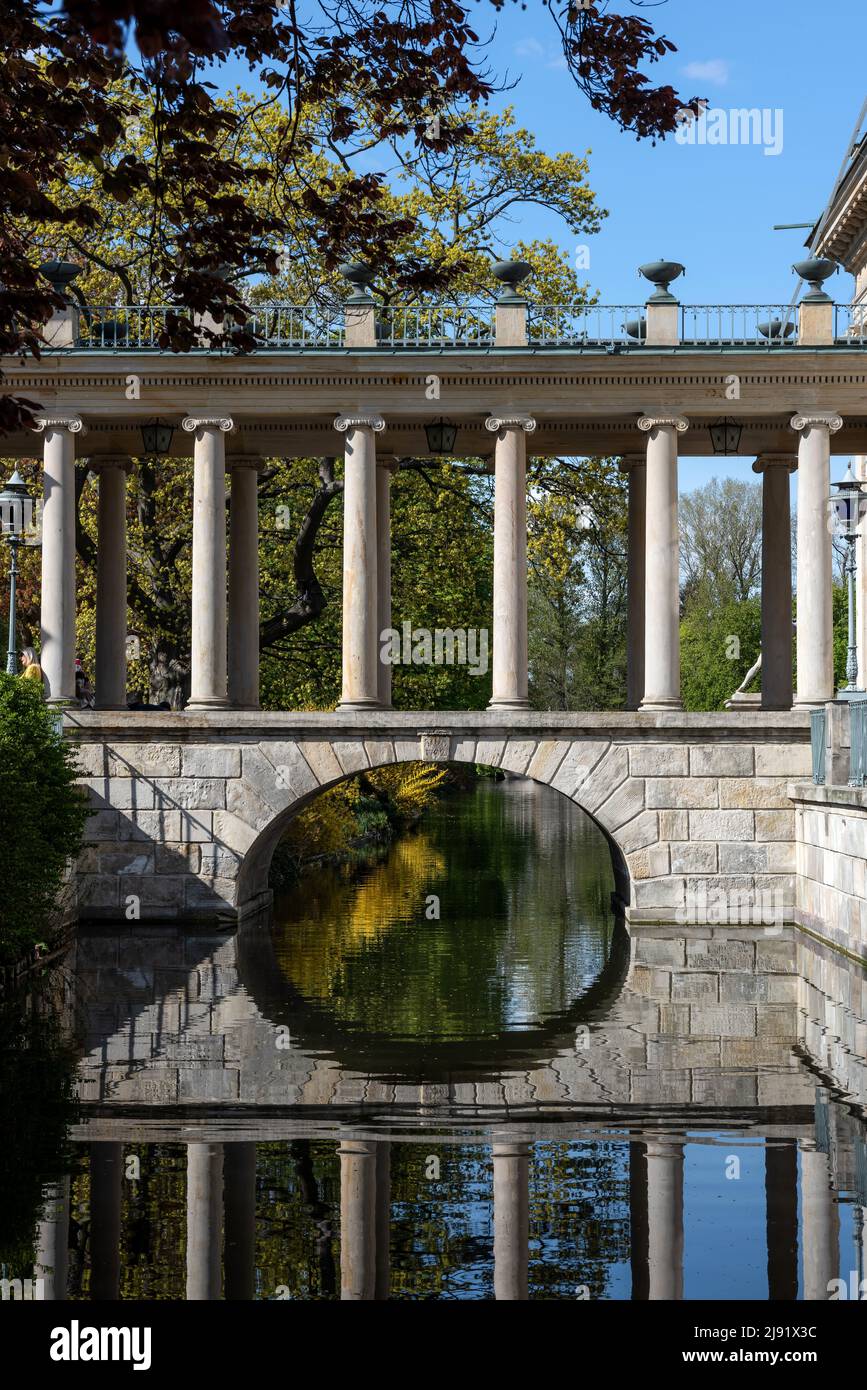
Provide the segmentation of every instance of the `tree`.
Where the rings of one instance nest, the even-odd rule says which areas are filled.
[[[701,589],[703,594],[711,595],[716,603],[743,602],[755,592],[761,578],[762,485],[729,478],[715,479],[704,486],[680,496],[679,512],[682,594],[686,606]]]
[[[331,272],[346,258],[362,256],[376,263],[388,280],[414,291],[442,291],[460,265],[436,266],[397,247],[416,230],[412,218],[395,217],[387,195],[388,171],[370,169],[373,153],[394,157],[404,167],[445,165],[470,132],[465,122],[447,118],[454,105],[485,101],[494,85],[480,69],[484,50],[457,0],[339,0],[304,14],[275,0],[199,0],[193,5],[171,5],[162,0],[72,0],[50,8],[39,0],[16,0],[6,8],[0,91],[0,196],[9,214],[0,232],[0,355],[39,354],[45,320],[63,301],[39,275],[32,240],[34,223],[55,228],[59,251],[68,237],[81,248],[106,227],[106,200],[126,203],[145,190],[154,205],[148,247],[148,291],[179,307],[166,321],[165,346],[184,351],[195,342],[191,311],[208,312],[226,324],[224,339],[239,352],[254,347],[239,277],[259,270],[276,276],[282,255],[297,256],[291,235],[301,219],[309,226],[319,257]],[[593,105],[641,138],[663,136],[674,129],[683,103],[671,87],[652,88],[638,65],[655,62],[675,47],[637,16],[611,11],[606,0],[579,5],[567,1],[546,6],[559,29],[568,68]],[[213,78],[228,60],[245,61],[259,90],[251,111],[232,111],[215,96]],[[248,128],[267,116],[273,127],[268,164],[253,167],[240,153]],[[0,397],[0,431],[32,425],[35,401]],[[309,159],[324,149],[341,168],[341,177],[309,178]],[[125,149],[126,131],[139,119],[135,104],[143,104],[146,153]],[[92,174],[71,202],[58,199],[57,190],[75,186],[74,161],[85,161]]]

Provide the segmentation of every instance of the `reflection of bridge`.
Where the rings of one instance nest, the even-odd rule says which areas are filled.
[[[651,933],[634,937],[632,962],[619,999],[588,1018],[589,1035],[520,1071],[462,1073],[433,1085],[378,1076],[302,1047],[276,1023],[277,972],[263,997],[249,995],[238,938],[214,939],[151,929],[81,936],[78,949],[78,1015],[87,1040],[78,1078],[83,1118],[71,1137],[91,1144],[92,1289],[95,1296],[118,1296],[123,1144],[179,1141],[187,1145],[187,1292],[195,1298],[230,1297],[253,1297],[256,1142],[314,1135],[340,1139],[342,1292],[345,1298],[383,1297],[388,1287],[389,1141],[465,1142],[473,1136],[492,1145],[496,1297],[526,1297],[529,1175],[533,1140],[599,1136],[628,1141],[634,1297],[658,1299],[682,1297],[684,1149],[687,1134],[742,1131],[766,1141],[766,1233],[770,1297],[793,1298],[799,1289],[798,1236],[803,1297],[824,1300],[837,1273],[839,1216],[835,1194],[856,1192],[867,1202],[865,1157],[867,981],[862,971],[807,937],[756,932]],[[42,1271],[60,1290],[69,1187],[57,1189],[40,1230]],[[856,1208],[856,1236],[864,1260],[863,1208]]]
[[[617,894],[630,922],[662,920],[752,923],[792,920],[796,896],[795,814],[786,784],[810,770],[809,719],[804,711],[696,715],[673,711],[608,714],[539,714],[529,711],[417,714],[381,710],[343,711],[332,714],[273,714],[227,711],[141,716],[128,712],[70,714],[67,720],[96,813],[89,821],[88,848],[80,865],[79,896],[84,916],[111,918],[139,913],[144,920],[244,915],[266,904],[269,860],[289,818],[321,790],[364,768],[417,759],[487,764],[527,776],[568,796],[599,823],[611,845]]]

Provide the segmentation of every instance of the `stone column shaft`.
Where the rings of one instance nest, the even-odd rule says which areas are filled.
[[[345,1301],[373,1301],[376,1294],[377,1194],[377,1142],[373,1140],[344,1141],[339,1144],[341,1184],[340,1224],[341,1268],[341,1299]]]
[[[131,463],[128,458],[90,460],[91,466],[99,475],[97,564],[95,679],[96,706],[101,709],[126,708],[127,565],[126,480]]]
[[[222,1215],[223,1197],[223,1145],[193,1141],[187,1145],[187,1220],[186,1243],[186,1297],[188,1301],[210,1301],[219,1299],[221,1290]]]
[[[43,1295],[45,1301],[61,1301],[66,1299],[67,1287],[70,1188],[70,1179],[67,1175],[58,1182],[47,1186],[43,1191],[44,1214],[37,1227],[36,1258],[34,1268],[34,1278],[43,1280]]]
[[[621,459],[620,470],[628,474],[628,547],[627,570],[627,709],[638,710],[644,695],[645,632],[646,537],[646,458],[642,454]]]
[[[515,415],[504,417],[488,417],[485,427],[497,435],[494,453],[495,492],[494,517],[492,695],[491,708],[528,708],[528,626],[526,461],[526,435],[536,430],[536,422],[530,416]]]
[[[378,699],[382,708],[391,708],[392,667],[381,659],[382,643],[382,633],[392,627],[391,560],[391,513],[390,502],[391,480],[395,465],[380,461],[376,471],[377,584],[377,645]]]
[[[798,451],[797,536],[797,620],[796,638],[797,660],[797,706],[819,706],[834,698],[832,588],[832,539],[829,508],[830,484],[830,435],[842,426],[841,417],[832,414],[804,413],[792,417],[792,426],[800,435]]]
[[[46,698],[52,703],[72,702],[75,698],[75,514],[74,435],[82,431],[82,420],[76,416],[46,415],[37,419],[37,428],[44,432],[43,475],[41,615],[41,664],[45,680]]]
[[[346,434],[344,493],[343,598],[342,657],[343,678],[341,707],[377,707],[379,703],[379,650],[377,627],[378,599],[377,534],[377,494],[375,434],[385,429],[383,418],[374,414],[340,415],[335,421],[335,428]]]
[[[677,435],[688,429],[688,421],[681,416],[642,416],[638,423],[640,429],[648,434],[646,468],[645,647],[643,708],[660,710],[681,708],[680,683],[680,623]]]
[[[864,689],[867,684],[867,516],[862,518],[856,545],[856,627],[858,666],[858,686]],[[852,465],[856,478],[863,482],[867,482],[867,455],[853,456]]]
[[[763,456],[754,463],[752,470],[762,475],[762,567],[761,706],[766,710],[786,710],[791,708],[793,697],[792,637],[792,618],[793,614],[790,489],[790,474],[798,465],[790,456]]]
[[[230,531],[228,592],[228,696],[231,706],[242,709],[259,709],[259,546],[258,523],[258,474],[261,464],[259,458],[229,457],[231,480]]]
[[[495,1300],[522,1301],[528,1299],[529,1177],[531,1147],[528,1142],[495,1140],[493,1144],[494,1286]]]
[[[800,1154],[803,1270],[803,1299],[811,1301],[824,1301],[828,1299],[830,1281],[838,1277],[838,1232],[839,1218],[831,1186],[827,1156],[821,1151],[802,1146]]]
[[[224,433],[233,428],[231,419],[211,417],[186,417],[182,423],[184,429],[195,435],[194,456],[191,657],[191,690],[189,708],[224,708],[228,705],[227,682],[227,587],[225,452]]]

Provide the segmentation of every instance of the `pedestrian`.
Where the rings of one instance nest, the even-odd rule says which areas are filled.
[[[43,685],[43,672],[32,647],[25,647],[21,653],[20,659],[22,667],[22,678],[37,681],[42,689]]]

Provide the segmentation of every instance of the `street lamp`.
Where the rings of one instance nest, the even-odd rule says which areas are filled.
[[[9,615],[6,672],[10,675],[17,674],[16,609],[18,566],[18,550],[21,544],[27,544],[26,535],[31,517],[32,503],[26,484],[16,469],[0,496],[0,527],[10,549],[10,582]],[[39,544],[33,540],[30,544]]]
[[[140,430],[145,456],[166,455],[169,450],[175,429],[174,425],[156,419],[142,424]]]
[[[708,427],[714,454],[729,455],[738,453],[743,427],[734,420],[728,417],[712,424]]]
[[[838,698],[847,699],[854,694],[863,694],[858,685],[858,663],[856,629],[856,577],[857,569],[856,544],[861,513],[865,499],[861,484],[854,476],[850,461],[843,479],[832,485],[836,492],[831,495],[831,505],[834,521],[834,531],[844,542],[846,548],[843,571],[847,579],[848,599],[848,626],[846,671],[847,685],[838,692]]]
[[[450,455],[454,453],[455,442],[458,426],[446,421],[441,416],[440,420],[424,425],[429,453],[436,455]]]

